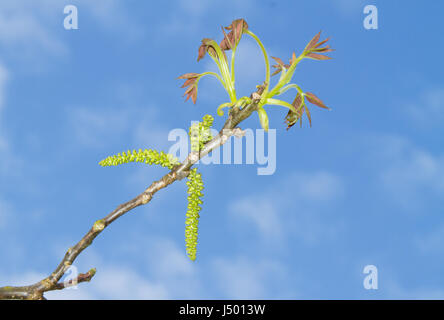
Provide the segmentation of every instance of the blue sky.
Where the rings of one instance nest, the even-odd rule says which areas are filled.
[[[228,99],[216,80],[204,79],[200,82],[197,104],[185,103],[177,76],[187,72],[202,72],[213,67],[208,57],[196,64],[197,49],[203,37],[221,39],[220,26],[243,16],[271,54],[287,61],[293,51],[299,52],[318,31],[331,38],[333,61],[302,61],[293,81],[320,96],[333,111],[312,108],[313,127],[285,129],[283,122],[286,111],[278,107],[269,107],[270,127],[277,130],[277,168],[272,176],[257,176],[257,165],[200,165],[206,187],[200,226],[198,257],[194,263],[186,258],[183,233],[186,205],[186,185],[181,181],[158,193],[150,204],[136,209],[111,225],[74,263],[81,273],[95,266],[98,272],[92,282],[74,289],[46,294],[48,298],[69,299],[353,299],[444,298],[443,256],[444,248],[444,155],[442,147],[444,112],[443,66],[438,55],[443,51],[440,26],[444,5],[438,1],[361,1],[357,0],[305,1],[176,1],[162,2],[107,0],[45,0],[33,1],[17,0],[0,2],[0,244],[0,285],[29,284],[46,276],[57,266],[66,249],[76,243],[95,221],[144,190],[154,180],[164,175],[166,169],[133,165],[111,168],[98,167],[98,160],[129,148],[157,148],[167,151],[171,144],[166,137],[171,129],[184,128],[207,113],[215,115],[217,129],[225,120],[215,114],[216,107]],[[237,90],[247,96],[263,81],[264,69],[259,49],[249,37],[240,43],[236,60]],[[363,26],[363,7],[369,3],[378,6],[379,29],[367,31]],[[64,30],[63,25],[65,4],[77,5],[79,16],[79,30]],[[363,289],[365,265],[376,265],[379,277],[377,290]],[[253,129],[260,127],[255,115],[241,126]]]

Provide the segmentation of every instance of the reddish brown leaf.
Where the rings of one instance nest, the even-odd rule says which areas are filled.
[[[186,87],[192,84],[194,84],[197,78],[190,78],[192,79],[187,79],[181,87],[182,88]]]
[[[317,48],[326,43],[330,38],[329,36],[328,38],[322,41],[315,45],[315,48]]]
[[[333,58],[323,55],[314,53],[310,53],[306,55],[306,57],[316,60],[328,60]]]
[[[195,86],[191,86],[193,87],[188,88],[185,93],[184,96],[187,95],[186,100],[184,101],[186,101],[191,97],[192,100],[194,104],[196,103],[197,95],[197,87]]]
[[[191,97],[194,103],[196,103],[197,95],[197,87],[196,82],[200,75],[201,74],[195,73],[186,73],[186,74],[179,76],[178,79],[187,79],[181,87],[182,88],[187,87],[185,91],[184,97],[186,95],[187,97],[185,101],[186,101]]]
[[[247,30],[248,30],[248,26],[247,22],[244,19],[240,18],[242,19],[237,19],[232,21],[231,25],[230,25],[224,29],[230,30],[234,30],[232,29],[240,26],[242,29],[242,31]]]
[[[315,94],[308,92],[307,93],[306,91],[305,96],[309,102],[318,106],[322,108],[330,110],[328,109],[331,109],[327,107]]]
[[[276,70],[270,75],[273,76],[280,73],[282,70],[282,68],[278,65],[273,65],[272,67],[276,68]]]
[[[307,45],[305,49],[305,51],[308,51],[315,46],[318,41],[319,41],[320,37],[321,31],[313,37]]]
[[[223,50],[228,50],[232,49],[234,42],[234,34],[232,33],[231,32],[228,36],[226,33],[223,27],[222,26],[222,31],[224,34],[224,39],[222,40],[220,44],[220,48]]]
[[[291,66],[296,59],[296,56],[294,52],[293,51],[292,57],[289,62],[290,64]]]
[[[185,74],[184,74],[178,77],[177,79],[187,79],[196,78],[201,75],[197,73],[187,73]]]
[[[273,58],[280,66],[284,66],[284,63],[283,62],[280,58],[271,56],[271,58]]]
[[[248,25],[244,19],[236,19],[227,27],[224,28],[231,31],[227,35],[224,30],[224,38],[220,44],[221,49],[224,50],[229,50],[231,49],[238,44],[241,38],[244,31],[248,30]]]
[[[311,115],[309,110],[307,106],[305,105],[304,107],[307,115],[307,119],[308,117],[310,127],[312,126]]]
[[[210,55],[215,56],[217,55],[215,50],[211,44],[210,42],[213,39],[205,38],[200,42],[202,42],[198,50],[198,56],[197,61],[198,61],[204,57],[206,52],[208,52]]]
[[[302,104],[302,98],[299,92],[298,92],[292,104],[295,108],[296,112],[297,111],[302,109],[300,108]]]
[[[198,61],[204,57],[206,52],[206,46],[204,44],[200,44],[202,45],[198,48],[198,54],[197,61]]]
[[[313,52],[322,53],[331,52],[335,50],[333,49],[332,49],[328,46],[325,47],[317,49],[314,49]]]

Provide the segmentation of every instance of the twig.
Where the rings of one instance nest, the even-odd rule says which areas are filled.
[[[239,137],[243,135],[243,131],[236,126],[247,118],[257,109],[258,99],[253,99],[253,102],[242,109],[232,109],[229,116],[220,132],[210,141],[204,145],[203,149],[199,152],[191,152],[187,157],[184,162],[176,166],[159,180],[154,182],[143,192],[131,200],[120,205],[105,217],[95,222],[92,227],[77,244],[68,249],[63,259],[51,275],[32,285],[12,287],[10,286],[0,287],[0,299],[18,299],[41,300],[45,299],[43,294],[48,291],[65,289],[67,285],[59,281],[75,260],[85,249],[91,245],[93,241],[107,226],[120,217],[131,210],[139,206],[150,202],[155,193],[176,181],[187,177],[192,166],[200,159],[223,144],[233,135]],[[78,283],[90,281],[95,273],[95,269],[91,269],[88,273],[79,275],[76,279]],[[255,92],[252,97],[259,95]]]

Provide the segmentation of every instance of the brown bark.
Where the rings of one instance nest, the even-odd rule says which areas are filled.
[[[0,299],[11,299],[44,300],[44,292],[63,289],[68,286],[60,280],[75,260],[109,224],[136,207],[149,203],[156,192],[168,186],[174,182],[182,179],[188,176],[190,168],[200,159],[226,142],[232,135],[241,136],[243,132],[236,126],[251,115],[257,108],[261,92],[256,92],[251,95],[253,102],[242,109],[232,109],[223,127],[218,134],[211,141],[207,142],[200,152],[191,152],[187,157],[184,162],[176,166],[159,180],[152,183],[147,189],[137,196],[127,202],[120,205],[113,211],[103,218],[95,222],[91,228],[78,243],[68,249],[62,260],[55,270],[49,276],[34,284],[26,286],[11,287],[11,286],[0,287]],[[95,273],[95,269],[91,269],[88,273],[80,274],[77,278],[77,283],[86,282],[91,280]]]

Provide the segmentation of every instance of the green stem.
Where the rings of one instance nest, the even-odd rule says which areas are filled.
[[[268,55],[265,48],[260,40],[254,33],[249,30],[246,30],[245,33],[252,37],[258,44],[260,47],[262,51],[264,57],[266,69],[266,86],[263,94],[264,98],[267,94],[270,82],[270,66],[269,62]]]
[[[224,79],[226,84],[227,84],[227,90],[231,100],[232,103],[236,102],[236,94],[228,67],[227,62],[223,53],[221,49],[217,43],[213,40],[211,42],[210,41],[211,45],[215,50],[217,55],[219,63],[217,63],[220,70],[221,74]]]
[[[300,55],[302,56],[297,57],[285,74],[279,81],[276,85],[270,92],[267,97],[272,97],[281,93],[279,93],[281,88],[285,85],[289,83],[295,71],[297,64],[303,59],[304,55]]]
[[[231,80],[234,87],[235,84],[235,69],[234,71],[235,54],[237,46],[232,49],[231,64]]]
[[[268,98],[267,98],[265,102],[266,104],[273,105],[279,105],[287,108],[294,112],[296,112],[296,110],[294,106],[284,101],[276,99]]]
[[[294,84],[289,84],[281,88],[277,94],[278,95],[280,95],[284,93],[290,89],[295,89],[302,94],[302,90],[298,85]]]

